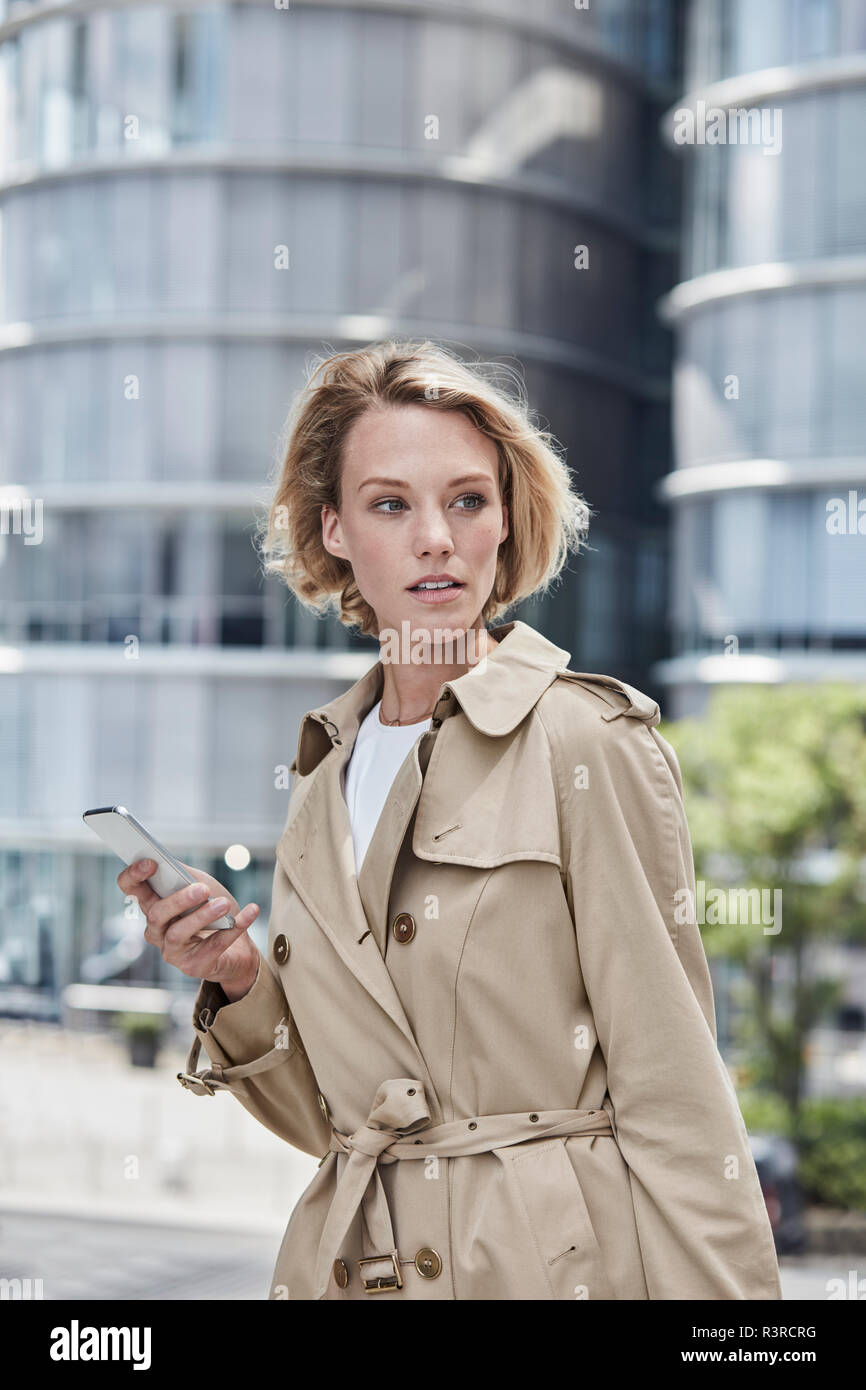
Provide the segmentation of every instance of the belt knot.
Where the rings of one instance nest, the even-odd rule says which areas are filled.
[[[354,1151],[385,1162],[397,1161],[384,1152],[400,1135],[393,1129],[375,1129],[365,1124],[352,1134],[347,1136],[336,1136],[332,1148]]]
[[[349,1136],[332,1129],[330,1148],[344,1152],[351,1150],[371,1158],[389,1162],[397,1161],[385,1152],[392,1143],[429,1125],[431,1118],[423,1084],[420,1080],[409,1078],[386,1079],[378,1088],[367,1121]]]

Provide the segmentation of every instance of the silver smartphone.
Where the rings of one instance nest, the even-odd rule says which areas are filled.
[[[161,898],[197,881],[179,861],[137,821],[135,817],[123,806],[92,808],[83,813],[83,820],[121,859],[128,866],[145,858],[154,859],[158,869],[146,881]],[[235,918],[228,913],[203,928],[203,935],[215,930],[232,929],[235,925]],[[192,905],[179,915],[186,915],[202,906],[201,902]]]

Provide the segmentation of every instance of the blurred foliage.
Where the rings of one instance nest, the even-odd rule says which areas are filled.
[[[805,1155],[808,1145],[803,1108],[807,1042],[812,1028],[828,1018],[840,995],[836,983],[816,977],[809,950],[818,941],[866,942],[866,886],[862,863],[866,841],[866,688],[826,682],[807,685],[730,685],[713,690],[705,717],[660,723],[659,731],[676,750],[683,776],[684,797],[694,853],[696,878],[703,881],[708,899],[714,889],[749,888],[781,891],[781,931],[765,932],[761,921],[730,923],[699,923],[707,956],[723,956],[740,964],[746,981],[738,1038],[752,1083],[767,1093],[767,1105],[781,1104],[787,1119],[784,1129]],[[816,851],[833,852],[836,861],[824,858],[822,874],[807,870],[803,857]]]
[[[798,1147],[798,1177],[805,1200],[866,1213],[866,1098],[806,1098],[801,1105]],[[790,1109],[780,1095],[758,1089],[748,1089],[737,1094],[746,1126],[750,1133],[770,1133],[792,1138]]]
[[[170,1020],[164,1015],[160,1014],[133,1012],[125,1012],[117,1015],[115,1019],[115,1026],[125,1035],[162,1036],[171,1026]]]
[[[763,1090],[749,1089],[744,1091],[738,1091],[738,1099],[746,1127],[749,1132],[765,1132],[790,1137],[790,1112],[783,1098],[778,1094]]]
[[[866,1098],[840,1100],[825,1098],[808,1100],[804,1103],[801,1120],[799,1178],[807,1198],[848,1209],[866,1212]]]

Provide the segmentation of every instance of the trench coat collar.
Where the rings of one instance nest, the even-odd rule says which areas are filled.
[[[559,672],[567,668],[571,653],[555,645],[526,623],[517,620],[489,629],[499,644],[494,651],[462,675],[441,684],[433,716],[441,716],[444,692],[449,691],[476,730],[490,737],[510,733],[523,720]],[[299,732],[295,769],[306,776],[330,749],[334,738],[353,741],[368,712],[381,697],[384,683],[384,665],[380,659],[352,688],[303,717]]]

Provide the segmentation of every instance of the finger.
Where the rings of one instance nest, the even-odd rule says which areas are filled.
[[[137,886],[156,871],[156,863],[151,859],[143,859],[134,862],[122,870],[117,876],[116,882],[123,891],[129,891],[132,887]]]
[[[236,917],[236,925],[232,929],[216,931],[205,937],[193,938],[187,942],[186,960],[195,963],[196,972],[203,978],[210,974],[227,949],[243,932],[247,931],[260,912],[256,904],[246,906]]]
[[[166,931],[190,908],[198,904],[207,903],[208,895],[207,885],[195,883],[177,890],[163,898],[156,896],[156,900],[149,907],[147,912],[148,928],[145,933],[147,939],[161,945]]]
[[[150,906],[158,896],[153,889],[145,880],[156,872],[157,866],[154,860],[141,860],[134,863],[123,870],[117,877],[116,882],[125,895],[135,897],[138,901],[142,911],[146,913]]]
[[[175,921],[169,923],[163,934],[163,944],[176,952],[184,947],[192,938],[230,912],[235,905],[234,899],[229,898],[226,893],[205,902],[199,908],[182,916],[175,915]]]
[[[203,907],[171,925],[165,935],[165,944],[174,951],[181,952],[186,948],[215,942],[218,946],[214,959],[221,955],[259,915],[259,905],[251,901],[241,912],[235,913],[235,926],[216,930],[204,936],[199,934],[210,927],[231,908],[231,903],[224,903],[218,907],[218,898],[211,902],[206,902]]]

